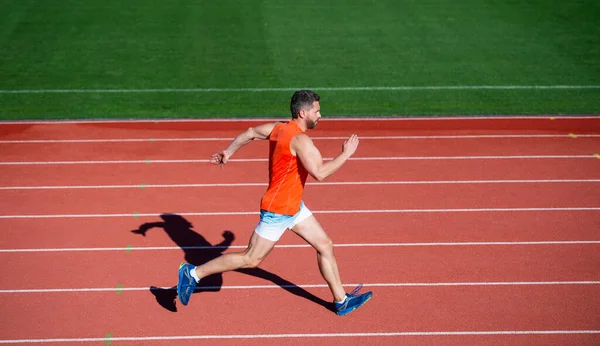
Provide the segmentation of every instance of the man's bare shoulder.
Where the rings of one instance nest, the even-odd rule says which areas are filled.
[[[266,123],[256,126],[257,127],[252,127],[250,128],[253,133],[253,137],[255,138],[262,139],[268,139],[274,129],[277,125],[283,123],[280,121],[277,122]]]
[[[312,144],[312,139],[305,133],[301,133],[297,134],[293,137],[292,142],[296,142],[299,146],[300,145]]]
[[[300,133],[296,135],[295,135],[292,140],[290,144],[290,148],[293,154],[295,155],[299,152],[306,151],[310,149],[315,147],[313,142],[311,138],[305,133]]]

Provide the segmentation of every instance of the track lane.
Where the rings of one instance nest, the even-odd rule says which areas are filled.
[[[334,135],[345,135],[352,129],[358,129],[377,135],[392,135],[415,134],[427,135],[443,133],[458,134],[494,134],[511,132],[532,133],[568,133],[572,132],[589,133],[600,133],[600,117],[562,117],[558,116],[522,117],[468,117],[441,118],[357,119],[329,119],[326,115],[313,132],[315,134],[330,133]],[[234,119],[227,121],[189,121],[184,119],[175,121],[96,121],[62,122],[58,121],[42,122],[0,122],[0,138],[7,140],[30,139],[75,139],[88,138],[93,139],[116,138],[178,138],[186,134],[190,137],[233,137],[242,130],[269,121],[274,121],[278,119],[249,120],[245,119]],[[285,116],[278,120],[287,121],[289,117]]]
[[[11,311],[21,311],[16,315],[2,314],[0,321],[4,325],[31,326],[26,334],[19,328],[8,328],[2,337],[6,339],[34,338],[103,337],[110,332],[114,337],[135,336],[216,335],[265,334],[298,333],[342,333],[423,331],[582,330],[597,329],[600,322],[595,308],[600,302],[596,287],[580,286],[522,287],[409,288],[377,288],[375,298],[359,310],[342,318],[309,300],[295,296],[283,290],[227,290],[217,293],[199,293],[194,295],[188,307],[177,306],[178,312],[174,314],[159,306],[149,292],[123,293],[53,294],[0,295],[0,303]],[[567,340],[594,340],[596,335],[574,337]],[[326,289],[309,289],[316,296],[327,295]],[[68,306],[71,314],[55,314]],[[514,336],[492,338],[496,340],[515,340]],[[410,339],[425,342],[430,338],[418,337]],[[547,338],[528,337],[524,340],[543,340]],[[443,337],[442,341],[457,340],[453,337]],[[355,337],[338,341],[355,342]],[[392,338],[395,344],[404,338]],[[261,304],[264,298],[268,297],[268,304]],[[359,343],[371,340],[360,338]],[[472,337],[467,339],[486,340]],[[365,318],[374,315],[378,318]]]
[[[142,164],[88,165],[5,166],[0,167],[6,178],[0,186],[76,186],[163,184],[180,184],[253,183],[268,183],[267,162],[232,162],[223,168],[206,163]],[[333,176],[325,182],[362,181],[375,181],[484,180],[563,179],[600,179],[600,160],[588,159],[571,160],[567,159],[514,159],[509,160],[449,160],[381,161],[349,161]],[[313,180],[309,177],[309,183],[316,184]],[[307,191],[313,188],[308,186]]]
[[[396,139],[362,140],[356,154],[357,157],[370,156],[374,153],[379,156],[475,156],[518,155],[589,155],[597,152],[600,146],[600,137],[582,137],[575,139],[567,138],[490,138],[452,139],[422,139],[400,140]],[[177,159],[182,160],[207,159],[214,153],[227,147],[230,141],[216,141],[198,142],[183,141],[179,142],[128,142],[94,143],[1,143],[2,154],[0,160],[4,162],[73,161],[134,160],[158,160]],[[264,158],[268,152],[268,143],[261,141],[243,148],[234,158],[247,159]],[[314,141],[324,157],[334,157],[339,154],[343,140],[315,140]]]
[[[482,246],[436,247],[434,251],[428,247],[358,248],[337,247],[335,252],[344,283],[476,282],[583,281],[599,281],[600,277],[597,269],[600,265],[600,244],[574,244],[560,246],[552,245],[522,246]],[[120,251],[110,252],[0,253],[0,260],[11,265],[4,268],[0,283],[0,288],[5,290],[20,289],[115,287],[120,284],[126,287],[168,286],[176,283],[178,265],[183,260],[195,264],[201,264],[221,254],[224,249],[194,249],[183,251]],[[312,248],[275,249],[260,267],[297,284],[324,284],[317,269],[315,252]],[[263,285],[271,283],[263,278],[239,273],[227,273],[222,276],[227,285]],[[208,280],[203,285],[219,287],[219,274],[214,281]],[[21,275],[39,267],[35,275]],[[93,269],[93,275],[81,275]]]
[[[600,240],[596,231],[600,228],[599,212],[589,211],[534,211],[528,212],[437,213],[401,215],[395,214],[316,214],[317,218],[336,244],[349,243],[474,242],[497,241],[559,241]],[[135,247],[157,247],[178,246],[159,225],[147,231],[145,237],[131,233],[145,223],[163,223],[163,219],[157,215],[153,217],[57,219],[0,219],[2,234],[0,238],[0,249],[70,248]],[[188,240],[181,244],[190,246],[215,245],[223,241],[222,234],[226,230],[235,234],[234,246],[245,246],[258,220],[258,215],[232,215],[225,218],[221,216],[185,216],[186,220],[192,224],[190,230],[200,235],[207,242]],[[277,244],[284,245],[306,243],[288,231]]]
[[[558,207],[600,207],[600,182],[598,183],[577,183],[549,185],[543,183],[509,184],[401,185],[359,185],[337,186],[319,185],[306,190],[304,200],[311,210],[379,210],[408,209],[513,208]],[[79,190],[4,190],[0,195],[0,203],[3,207],[2,215],[103,214],[181,212],[203,211],[210,212],[257,212],[266,186],[251,186],[249,187],[221,187],[174,189],[101,189],[93,191]]]

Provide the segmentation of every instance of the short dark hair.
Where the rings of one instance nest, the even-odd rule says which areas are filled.
[[[320,96],[314,92],[310,90],[297,90],[293,95],[291,99],[290,109],[292,114],[293,119],[299,118],[298,117],[300,110],[311,107],[314,101],[320,101]]]

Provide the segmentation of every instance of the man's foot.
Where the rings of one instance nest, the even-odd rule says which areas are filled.
[[[188,304],[191,296],[194,292],[196,288],[196,282],[194,278],[190,275],[190,270],[194,268],[193,265],[182,262],[179,268],[178,275],[177,294],[181,302],[184,306]]]
[[[346,294],[346,299],[341,303],[335,303],[337,315],[341,316],[346,315],[363,305],[372,297],[372,292],[367,292],[359,295],[358,292],[362,287],[362,283],[354,289],[350,294]]]

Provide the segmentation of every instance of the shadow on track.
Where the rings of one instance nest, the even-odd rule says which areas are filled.
[[[144,223],[136,230],[130,232],[144,236],[151,228],[162,228],[176,245],[177,244],[184,252],[185,261],[196,266],[203,264],[219,256],[229,248],[235,238],[234,233],[227,230],[223,232],[223,242],[212,246],[203,236],[192,229],[193,225],[182,216],[175,214],[161,214],[162,222]],[[328,302],[316,296],[302,288],[284,279],[277,275],[260,268],[253,268],[249,269],[240,269],[235,271],[264,279],[277,285],[295,295],[307,299],[324,307],[330,311],[334,311],[334,306],[332,302]],[[167,289],[151,286],[150,290],[160,305],[169,311],[176,312],[176,301],[177,295],[176,286]],[[223,282],[223,278],[221,273],[204,277],[194,294],[202,292],[220,292]]]

